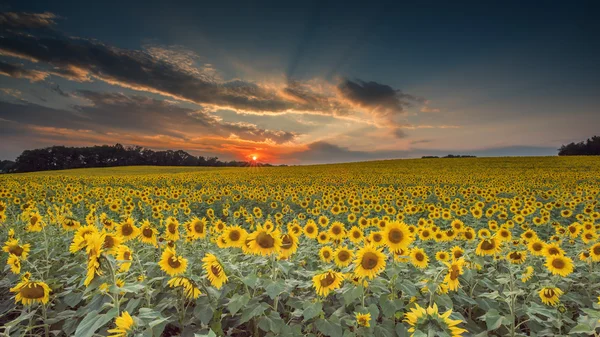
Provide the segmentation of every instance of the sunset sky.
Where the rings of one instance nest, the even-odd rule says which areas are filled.
[[[600,133],[600,28],[599,1],[527,2],[422,2],[333,1],[211,2],[123,1],[19,1],[0,4],[0,159],[15,159],[23,150],[54,145],[78,146],[108,144],[140,145],[154,149],[182,149],[196,155],[217,156],[222,160],[248,160],[255,154],[262,162],[302,164],[419,157],[423,155],[468,154],[483,156],[526,155],[555,155],[560,144],[582,140]]]

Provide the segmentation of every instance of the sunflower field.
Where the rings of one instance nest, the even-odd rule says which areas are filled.
[[[0,176],[0,227],[2,276],[0,282],[0,336],[408,336],[600,336],[600,204],[600,157],[539,157],[535,158],[480,158],[403,160],[293,167],[205,168],[132,167],[60,171]]]

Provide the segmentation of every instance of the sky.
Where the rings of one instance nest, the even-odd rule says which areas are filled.
[[[23,150],[57,145],[78,146],[109,144],[137,145],[157,150],[182,149],[195,155],[216,156],[221,160],[247,160],[257,155],[259,161],[277,164],[307,164],[418,157],[425,155],[467,154],[481,156],[531,156],[556,155],[561,144],[584,140],[598,133],[600,124],[600,1],[505,1],[417,2],[341,1],[209,1],[170,2],[164,1],[17,1],[0,4],[0,159],[14,160]]]

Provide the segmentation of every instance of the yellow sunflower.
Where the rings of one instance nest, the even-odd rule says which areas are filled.
[[[364,314],[362,313],[355,313],[355,317],[357,325],[359,326],[370,327],[371,314],[369,313]]]
[[[444,278],[444,282],[447,286],[450,291],[456,291],[460,285],[458,277],[464,273],[463,267],[464,263],[464,259],[462,258],[445,264],[448,266],[448,272]]]
[[[27,244],[20,245],[19,243],[19,239],[12,238],[7,241],[6,241],[4,246],[3,247],[3,251],[16,256],[21,259],[26,259],[30,251],[30,249],[31,245],[27,243]]]
[[[319,244],[325,244],[330,242],[330,238],[328,233],[324,231],[318,234],[317,239]]]
[[[382,272],[385,269],[386,265],[387,256],[379,249],[371,245],[365,245],[364,247],[360,248],[356,254],[356,259],[354,260],[355,268],[355,274],[360,277],[367,277],[370,279],[372,279]]]
[[[186,228],[188,237],[191,237],[193,240],[198,239],[202,239],[206,237],[207,231],[207,222],[206,218],[200,219],[194,216],[190,221],[185,224]]]
[[[26,278],[22,278],[24,279],[14,287],[10,289],[10,292],[16,293],[15,300],[16,303],[20,302],[26,306],[36,303],[46,304],[49,300],[49,295],[51,291],[49,287],[45,282],[37,281],[31,281]]]
[[[248,235],[247,240],[247,244],[251,253],[258,255],[266,256],[274,254],[278,254],[282,243],[281,236],[279,230],[273,230],[271,231],[261,228],[260,225],[256,231]]]
[[[170,241],[175,241],[179,240],[180,235],[179,234],[179,224],[178,220],[173,217],[168,217],[165,221],[165,231],[164,235],[165,239],[169,240]]]
[[[528,281],[532,278],[534,272],[534,268],[531,266],[527,266],[524,273],[521,275],[521,279],[523,283],[527,282]]]
[[[481,256],[488,255],[494,255],[500,252],[501,248],[500,243],[496,238],[492,237],[487,239],[483,239],[478,245],[476,249],[476,254]]]
[[[281,239],[282,243],[280,249],[279,256],[281,259],[285,259],[290,257],[291,255],[295,253],[298,248],[298,241],[299,243],[297,236],[290,232],[288,233],[283,235]]]
[[[600,243],[597,243],[590,247],[589,252],[590,257],[591,255],[592,261],[599,262],[600,262]]]
[[[414,236],[409,230],[407,225],[402,222],[392,221],[394,222],[389,222],[383,231],[382,236],[383,234],[384,244],[392,251],[399,249],[407,249],[410,244],[414,241]]]
[[[527,247],[530,253],[535,256],[543,256],[546,244],[545,242],[539,240],[533,239],[528,243]]]
[[[187,267],[188,260],[181,256],[177,256],[174,248],[168,247],[163,252],[161,256],[161,260],[159,261],[159,265],[163,271],[167,273],[168,275],[173,276],[184,273]]]
[[[569,257],[558,255],[552,255],[547,258],[545,266],[552,274],[557,275],[564,277],[568,275],[573,272],[573,261]]]
[[[325,297],[332,291],[341,287],[342,282],[344,278],[343,274],[332,270],[331,270],[324,273],[315,275],[313,278],[313,287],[316,288],[317,295]]]
[[[541,300],[544,304],[552,306],[556,306],[559,302],[559,298],[563,293],[564,292],[560,289],[555,287],[545,287],[540,290],[538,294]]]
[[[115,319],[116,328],[107,330],[111,335],[108,337],[123,337],[127,336],[127,334],[133,330],[135,324],[133,319],[127,311],[123,311],[123,313]]]
[[[136,227],[133,219],[132,218],[128,218],[123,222],[118,224],[117,227],[117,233],[122,237],[124,242],[135,239],[139,234],[140,230]]]
[[[240,247],[243,245],[248,234],[242,227],[238,226],[228,226],[224,231],[222,235],[224,241],[228,247]]]
[[[181,287],[183,290],[186,298],[191,299],[197,299],[201,294],[200,290],[194,281],[185,277],[177,276],[172,278],[167,282],[168,286],[172,288]]]
[[[411,308],[410,312],[406,312],[404,321],[408,323],[411,327],[407,330],[413,336],[417,330],[423,335],[429,334],[433,336],[439,336],[441,335],[455,337],[460,337],[464,333],[468,331],[457,326],[463,321],[459,320],[453,320],[449,318],[452,313],[451,309],[441,315],[438,310],[437,304],[434,303],[433,306],[426,308],[421,307],[415,303],[415,308]]]
[[[352,250],[348,249],[349,248],[345,246],[341,246],[337,248],[333,254],[334,256],[334,260],[336,265],[341,268],[348,266],[352,261],[353,255],[354,255]]]
[[[346,235],[346,230],[343,223],[339,222],[335,221],[337,222],[333,222],[329,228],[328,233],[331,238],[336,240],[340,240],[344,238]]]
[[[350,230],[348,236],[349,240],[355,244],[359,244],[360,243],[364,240],[364,234],[362,230],[358,227],[357,226],[353,226]]]
[[[203,267],[207,274],[208,279],[215,288],[219,289],[229,280],[225,273],[222,266],[216,257],[216,256],[208,252],[202,260],[203,262]]]
[[[104,240],[103,245],[102,247],[103,251],[110,255],[113,255],[117,253],[117,249],[121,244],[122,240],[117,234],[109,233],[105,233],[105,232],[101,234],[104,236]]]
[[[428,264],[429,258],[425,252],[422,248],[414,247],[416,248],[411,249],[410,254],[410,260],[413,265],[418,268],[422,269],[426,268]]]
[[[152,226],[152,225],[148,220],[144,220],[140,228],[140,234],[137,238],[142,242],[148,244],[150,244],[156,247],[157,246],[157,242],[158,230]]]
[[[21,269],[21,263],[19,257],[13,254],[9,254],[9,256],[7,260],[7,265],[10,266],[11,272],[14,274],[19,274]]]
[[[314,221],[312,222],[309,221],[305,226],[303,230],[304,231],[304,235],[309,238],[314,239],[317,237],[318,233],[318,229]]]
[[[508,253],[506,257],[509,262],[513,264],[521,264],[526,260],[527,252],[525,251],[513,251],[509,253]]]
[[[334,258],[334,253],[331,247],[329,246],[323,246],[319,251],[319,255],[321,260],[326,263],[332,261]]]
[[[116,259],[120,265],[119,272],[125,272],[129,270],[131,265],[131,262],[127,262],[132,260],[132,252],[130,248],[125,245],[120,245],[117,250]]]

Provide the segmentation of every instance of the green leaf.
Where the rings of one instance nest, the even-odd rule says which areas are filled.
[[[374,333],[375,337],[395,337],[395,327],[393,322],[388,320],[385,320],[381,323],[379,323],[374,326]]]
[[[244,323],[248,321],[252,318],[262,315],[266,309],[270,307],[267,303],[262,302],[257,306],[249,307],[242,312],[240,323]]]
[[[258,279],[259,278],[255,275],[257,274],[249,274],[242,279],[242,282],[247,286],[251,288],[253,288],[256,286]]]
[[[227,307],[231,314],[234,315],[243,307],[248,303],[250,299],[250,295],[246,294],[242,295],[236,294],[234,294],[227,305]]]
[[[196,308],[194,310],[193,315],[199,319],[203,324],[207,325],[211,322],[213,315],[214,311],[210,303],[206,297],[202,297],[197,300],[196,304]]]
[[[406,295],[410,297],[414,296],[417,294],[417,290],[415,286],[412,282],[405,279],[403,279],[399,278],[396,282],[395,286],[400,289],[403,293],[403,295]]]
[[[404,323],[397,323],[395,328],[396,334],[400,337],[409,337],[410,335],[410,334]]]
[[[98,315],[98,311],[92,311],[88,313],[77,327],[75,334],[76,337],[89,337],[93,336],[96,331],[103,326],[116,317],[118,312],[118,308],[114,308],[103,315]]]
[[[490,331],[495,330],[499,328],[502,324],[503,318],[496,309],[491,309],[481,318],[486,322],[487,330]]]
[[[361,297],[363,293],[363,289],[362,286],[351,286],[348,290],[343,293],[344,305],[348,305],[352,303],[357,299]]]
[[[206,334],[194,333],[194,337],[217,337],[217,335],[210,329]]]
[[[282,293],[285,288],[285,282],[282,280],[278,280],[276,281],[269,281],[265,289],[266,292],[271,299],[275,299],[278,295]]]
[[[315,324],[318,330],[326,336],[333,337],[341,337],[342,335],[342,328],[340,324],[338,323],[333,323],[328,321],[324,319],[318,319]]]
[[[271,312],[269,316],[265,316],[261,318],[258,325],[260,329],[261,329],[266,332],[272,331],[273,332],[277,334],[285,324],[283,320],[279,317],[279,314],[275,312]]]
[[[309,320],[319,315],[322,311],[322,303],[318,302],[314,303],[311,303],[307,306],[305,307],[303,312],[304,320]]]
[[[569,334],[585,333],[585,334],[589,335],[593,335],[595,331],[596,330],[588,325],[588,324],[581,323],[576,326],[572,328],[569,332]]]

